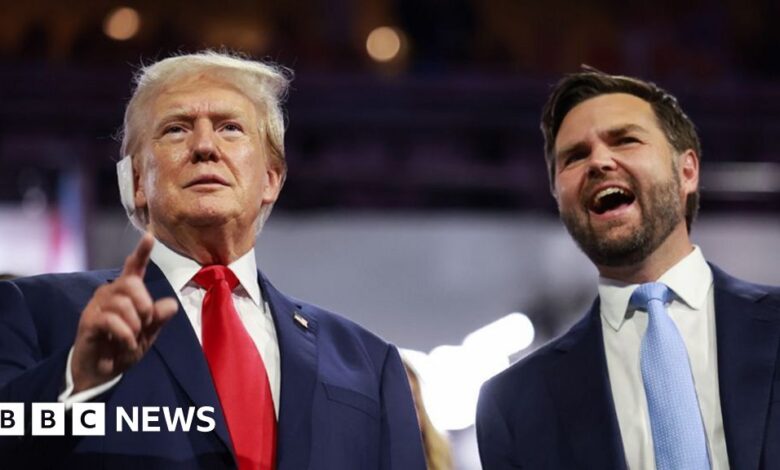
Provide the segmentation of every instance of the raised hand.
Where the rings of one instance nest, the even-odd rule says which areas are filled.
[[[178,304],[175,298],[169,297],[153,301],[143,282],[143,278],[154,241],[153,237],[147,233],[141,239],[133,252],[127,257],[120,277],[113,282],[102,286],[96,290],[81,315],[74,346],[71,367],[75,393],[97,386],[110,380],[122,373],[140,360],[152,345],[162,326],[178,311]]]

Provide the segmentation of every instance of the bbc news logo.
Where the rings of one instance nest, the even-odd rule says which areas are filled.
[[[200,432],[210,432],[215,429],[214,408],[209,406],[199,407],[185,407],[135,406],[130,408],[116,407],[114,426],[115,432],[145,432],[178,431],[189,432],[193,430]],[[65,403],[32,403],[29,429],[32,435],[47,436],[65,436],[66,418]],[[75,436],[103,436],[106,432],[106,412],[104,403],[74,403],[70,411],[71,434]],[[25,434],[25,403],[0,403],[0,436],[21,436]]]

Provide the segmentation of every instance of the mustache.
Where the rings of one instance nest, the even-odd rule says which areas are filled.
[[[638,189],[638,185],[635,178],[629,176],[618,178],[610,177],[601,173],[601,175],[590,177],[580,192],[579,197],[579,201],[582,207],[588,207],[598,187],[606,183],[612,183],[624,187],[633,193],[637,200],[639,200],[640,191]]]

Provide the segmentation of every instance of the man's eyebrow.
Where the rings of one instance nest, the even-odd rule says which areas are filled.
[[[611,138],[617,138],[633,132],[638,132],[646,134],[648,133],[647,129],[639,125],[635,124],[626,124],[613,127],[605,130],[600,133],[603,137],[604,136]]]
[[[611,140],[619,138],[633,132],[637,132],[647,134],[648,130],[641,126],[636,124],[623,124],[598,132],[601,136]],[[584,142],[577,142],[566,147],[556,153],[555,155],[557,159],[564,159],[570,155],[581,152],[585,152],[589,151],[589,145]]]
[[[587,143],[583,142],[578,142],[568,146],[561,150],[556,153],[556,159],[564,159],[570,155],[582,152],[589,152],[590,147]]]
[[[185,111],[184,109],[174,109],[176,110],[171,110],[160,115],[155,121],[157,123],[166,123],[172,121],[183,120],[187,120],[192,119],[194,113]]]
[[[198,111],[184,108],[182,107],[176,107],[164,112],[156,121],[157,125],[175,121],[188,121],[193,119],[200,114]],[[216,120],[235,119],[240,117],[241,111],[238,109],[225,108],[209,111],[205,114],[210,118]]]

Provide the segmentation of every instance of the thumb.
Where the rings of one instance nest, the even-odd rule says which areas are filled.
[[[155,323],[159,323],[164,324],[169,320],[177,313],[179,306],[178,301],[172,297],[167,297],[157,300],[154,304],[154,315]]]
[[[157,300],[153,305],[152,321],[145,329],[145,333],[150,337],[154,339],[162,327],[178,312],[179,306],[178,301],[172,297],[168,297]]]

